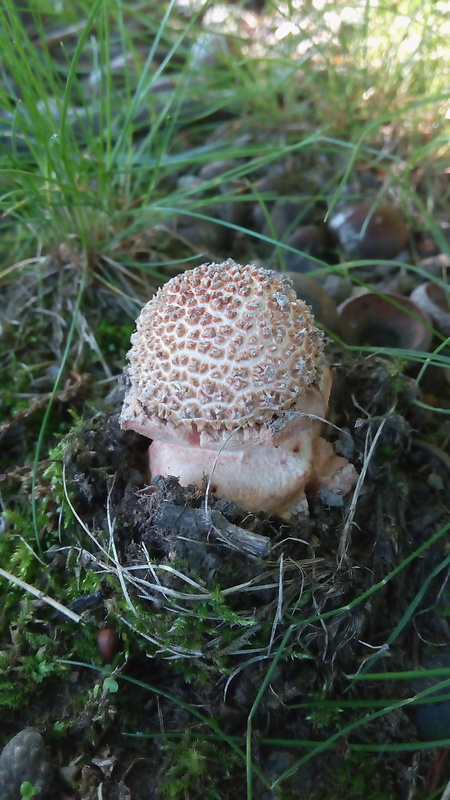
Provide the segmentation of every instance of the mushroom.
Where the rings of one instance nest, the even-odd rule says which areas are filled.
[[[287,271],[283,274],[292,280],[292,287],[298,296],[301,296],[306,303],[310,306],[315,318],[327,329],[336,332],[340,332],[340,322],[335,303],[326,290],[320,283],[308,275],[295,272]]]
[[[428,281],[416,287],[410,297],[422,311],[429,315],[438,328],[446,337],[450,337],[450,291],[431,281]]]
[[[364,290],[360,294],[350,297],[337,308],[341,319],[341,332],[344,339],[349,345],[379,347],[387,347],[423,351],[427,351],[432,341],[431,320],[427,313],[409,298],[392,293],[378,294]]]
[[[329,228],[336,238],[346,258],[382,260],[395,258],[407,247],[409,236],[409,230],[408,226],[399,210],[387,203],[381,203],[375,206],[370,202],[361,202],[347,205],[333,213],[329,221]]]
[[[356,483],[356,470],[345,459],[335,455],[331,444],[320,437],[321,421],[325,418],[332,380],[323,352],[324,340],[307,305],[295,295],[291,281],[281,273],[251,266],[242,266],[229,259],[221,264],[207,263],[171,279],[144,307],[139,317],[129,353],[128,386],[120,418],[121,428],[138,432],[152,440],[149,450],[150,475],[177,476],[184,487],[192,483],[202,489],[207,478],[212,495],[230,499],[247,510],[268,512],[289,519],[308,510],[306,495],[326,491],[342,496]]]

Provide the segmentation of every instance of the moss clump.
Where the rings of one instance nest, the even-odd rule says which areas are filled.
[[[180,739],[168,742],[164,747],[165,761],[163,772],[164,777],[160,786],[161,795],[168,800],[183,800],[200,797],[204,800],[217,800],[222,797],[228,797],[227,784],[232,788],[233,776],[239,762],[241,772],[243,767],[237,755],[229,749],[224,749],[223,742],[213,742],[187,733]]]
[[[380,756],[375,757],[362,753],[351,753],[340,759],[333,759],[333,767],[332,778],[327,785],[327,800],[362,800],[397,800],[398,794],[394,780],[394,767],[384,758]],[[309,794],[309,800],[322,800],[323,792],[317,793]]]

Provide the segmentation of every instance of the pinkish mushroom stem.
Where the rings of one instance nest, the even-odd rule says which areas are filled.
[[[309,307],[295,296],[291,281],[278,273],[250,266],[243,267],[229,260],[221,264],[202,265],[169,281],[144,308],[140,316],[130,352],[129,385],[120,420],[122,428],[139,432],[153,440],[149,450],[150,474],[179,476],[181,485],[204,487],[207,478],[213,495],[233,500],[245,509],[272,513],[287,519],[308,511],[306,496],[327,489],[341,495],[349,491],[356,481],[356,471],[346,460],[335,455],[331,445],[320,437],[321,420],[325,420],[332,379],[323,355],[323,335],[315,326]]]

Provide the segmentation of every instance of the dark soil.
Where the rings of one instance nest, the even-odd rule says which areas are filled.
[[[207,720],[244,748],[249,713],[252,717],[252,759],[270,785],[308,753],[294,742],[323,742],[365,715],[355,701],[373,701],[409,698],[413,693],[410,681],[350,678],[357,673],[394,673],[417,668],[424,654],[448,648],[447,531],[449,500],[449,459],[439,447],[440,428],[433,413],[417,407],[414,379],[396,371],[394,363],[378,357],[362,358],[331,350],[330,361],[337,365],[330,418],[340,429],[334,447],[366,472],[350,526],[350,496],[341,507],[329,506],[326,497],[311,500],[309,516],[295,525],[247,514],[226,501],[206,500],[196,489],[182,489],[176,480],[157,478],[146,491],[146,439],[119,430],[116,412],[92,418],[66,437],[59,451],[70,501],[84,527],[69,522],[49,565],[61,582],[72,581],[75,563],[82,576],[91,575],[96,591],[84,596],[80,577],[80,601],[70,606],[84,616],[82,630],[42,606],[27,623],[58,643],[57,652],[78,636],[95,638],[95,627],[113,629],[120,637],[107,655],[121,676],[118,693],[91,696],[101,668],[71,667],[64,678],[43,683],[29,706],[3,727],[7,736],[30,724],[48,732],[65,718],[72,735],[49,736],[54,764],[84,763],[76,797],[96,798],[100,784],[107,799],[129,796],[138,800],[166,796],[168,775],[182,786],[180,756],[195,752],[202,765],[184,764],[188,788],[175,797],[245,797],[245,763],[223,742],[210,741]],[[336,738],[334,750],[318,753],[283,780],[281,795],[252,776],[257,797],[327,797],[337,772],[346,793],[354,784],[350,765],[358,756],[350,749],[357,744],[391,745],[417,740],[416,709],[397,709]],[[385,797],[407,797],[412,767],[417,771],[416,784],[426,780],[427,766],[410,753],[393,755],[386,751],[381,766]],[[355,700],[354,708],[344,706],[339,714],[320,704],[320,699]],[[58,511],[48,505],[49,530],[55,523]],[[18,478],[10,469],[3,479],[10,488]],[[38,490],[44,495],[46,482],[38,477]],[[75,562],[69,550],[81,547]],[[68,793],[58,776],[58,791]]]

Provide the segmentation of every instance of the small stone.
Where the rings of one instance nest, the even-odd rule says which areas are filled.
[[[444,488],[444,483],[441,476],[436,473],[431,473],[428,477],[427,482],[429,486],[437,491],[442,491]]]
[[[39,792],[39,797],[44,798],[49,790],[52,779],[53,769],[50,759],[50,754],[40,733],[32,728],[26,728],[17,734],[6,744],[0,757],[0,800],[20,800],[20,786],[26,781],[30,782]]]
[[[427,702],[413,707],[413,711],[419,740],[424,741],[436,741],[450,738],[450,702],[444,698],[448,693],[448,687],[441,685],[448,677],[444,670],[450,669],[450,655],[449,651],[428,654],[421,659],[421,668],[424,673],[422,677],[410,681],[412,690],[416,694],[428,690]],[[427,675],[425,670],[441,670],[441,674],[435,675]],[[436,691],[430,692],[430,688],[436,686]]]

